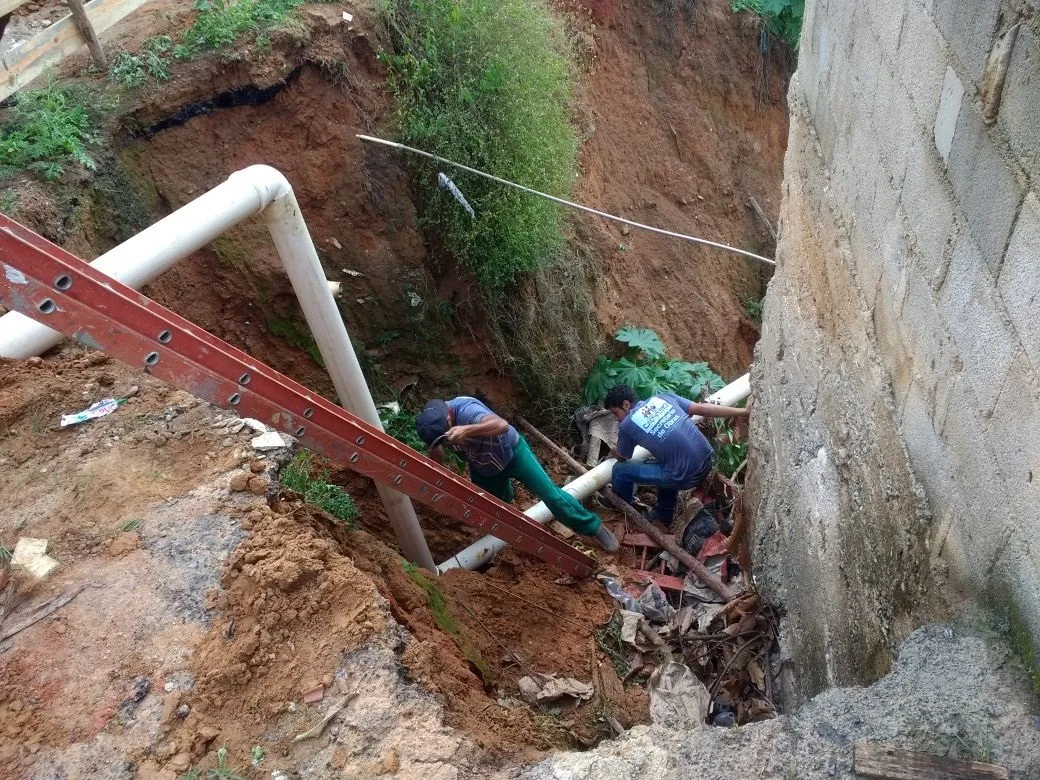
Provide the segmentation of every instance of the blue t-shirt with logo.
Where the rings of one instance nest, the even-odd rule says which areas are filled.
[[[645,401],[637,402],[619,426],[618,451],[626,458],[630,458],[637,444],[650,451],[660,464],[666,476],[678,484],[687,484],[700,475],[710,462],[713,452],[711,445],[689,416],[691,401],[670,393],[660,393]]]
[[[473,472],[485,476],[493,476],[503,471],[512,459],[520,434],[510,425],[508,431],[502,435],[468,438],[457,444],[452,445],[469,464]],[[494,414],[485,404],[472,397],[461,396],[446,402],[453,413],[456,426],[478,424],[488,415]]]

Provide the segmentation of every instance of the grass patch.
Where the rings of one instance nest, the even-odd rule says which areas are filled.
[[[109,79],[129,89],[141,87],[150,81],[157,83],[167,81],[171,77],[170,66],[172,56],[173,42],[171,36],[159,35],[145,40],[139,53],[133,54],[125,50],[118,53],[109,71]]]
[[[761,324],[763,315],[764,299],[751,296],[740,296],[741,303],[747,316],[756,323]]]
[[[491,680],[490,670],[477,649],[466,639],[452,613],[443,592],[423,571],[413,564],[402,560],[403,567],[408,577],[424,591],[431,614],[439,629],[453,638],[465,658],[469,661],[485,683]]]
[[[291,462],[282,469],[279,480],[283,486],[300,494],[306,502],[318,507],[339,520],[349,527],[356,527],[353,521],[358,517],[358,511],[352,498],[341,486],[328,483],[329,470],[322,463],[316,462],[311,452],[304,450],[296,455]]]
[[[192,59],[207,50],[213,50],[228,46],[247,34],[252,34],[262,49],[270,48],[270,39],[265,33],[282,22],[305,0],[240,0],[236,2],[223,0],[197,0],[195,7],[198,13],[193,24],[183,35],[181,40],[173,49],[173,56],[179,59]]]
[[[134,518],[126,521],[119,526],[120,532],[127,532],[138,529],[144,520],[141,518]]]
[[[393,38],[397,53],[383,56],[390,69],[390,85],[396,99],[396,117],[403,142],[555,195],[567,196],[574,180],[577,140],[569,119],[571,67],[563,28],[545,5],[535,0],[381,0],[380,9]],[[563,248],[562,218],[556,205],[459,171],[447,171],[475,211],[474,219],[436,182],[441,166],[417,162],[415,171],[421,197],[423,229],[435,242],[469,267],[489,300],[501,300],[519,278],[540,267]]]
[[[48,181],[53,181],[61,177],[69,165],[78,165],[92,172],[97,166],[91,151],[100,143],[98,126],[104,106],[95,93],[79,84],[51,82],[39,89],[21,91],[15,94],[9,120],[3,126],[0,138],[0,177],[7,178],[20,171],[28,171]]]

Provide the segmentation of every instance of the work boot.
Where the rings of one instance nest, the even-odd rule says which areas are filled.
[[[618,553],[620,546],[618,539],[604,523],[601,523],[595,534],[598,541],[605,551],[609,553]]]

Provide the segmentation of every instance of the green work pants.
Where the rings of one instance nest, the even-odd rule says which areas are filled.
[[[479,475],[471,470],[471,479],[477,485],[506,503],[513,503],[514,492],[511,480],[516,479],[545,503],[555,518],[569,528],[580,534],[591,536],[595,534],[601,523],[597,515],[588,510],[573,496],[556,485],[546,473],[522,435],[514,449],[513,457],[504,470],[492,476]]]

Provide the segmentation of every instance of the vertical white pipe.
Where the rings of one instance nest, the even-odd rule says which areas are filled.
[[[264,218],[298,299],[308,324],[343,406],[367,422],[382,430],[381,422],[358,360],[330,290],[312,241],[293,193],[291,189],[277,198],[264,212]],[[437,570],[410,500],[405,495],[377,483],[377,487],[404,555],[410,561],[432,572]]]
[[[382,431],[378,414],[333,297],[335,284],[327,281],[290,184],[280,172],[269,166],[255,165],[234,173],[224,182],[96,259],[90,265],[136,290],[249,216],[265,210],[265,221],[344,407]],[[433,572],[436,568],[409,498],[399,492],[377,485],[405,558]],[[64,336],[15,311],[0,317],[0,356],[24,360],[55,346]]]
[[[439,574],[455,568],[477,569],[489,562],[493,556],[509,545],[505,542],[491,535],[484,537],[437,566]],[[616,460],[611,457],[563,487],[565,491],[575,496],[579,501],[584,500],[609,483]],[[747,398],[750,393],[749,373],[745,375],[708,397],[709,402],[729,406]],[[543,525],[548,523],[553,517],[543,501],[523,512],[528,518]],[[631,460],[639,462],[649,457],[650,452],[641,447],[636,447]],[[696,415],[695,420],[702,419]]]

